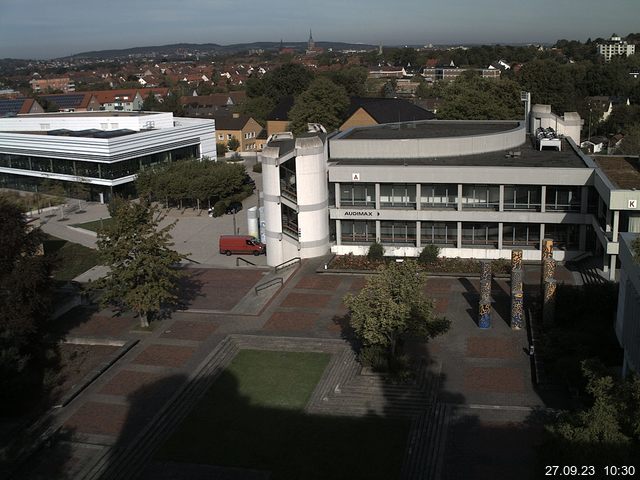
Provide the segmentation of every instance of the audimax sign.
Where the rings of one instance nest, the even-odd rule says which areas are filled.
[[[380,216],[380,213],[375,211],[346,211],[342,214],[345,216],[360,217],[375,217]]]

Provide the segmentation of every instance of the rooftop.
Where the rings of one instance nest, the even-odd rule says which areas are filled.
[[[388,124],[369,127],[358,127],[346,132],[340,139],[411,139],[434,138],[463,137],[505,132],[518,128],[519,122],[515,121],[489,122],[457,121],[420,121],[422,122]]]
[[[34,118],[70,117],[131,117],[160,114],[163,112],[146,112],[130,111],[126,112],[122,111],[89,111],[85,112],[57,112],[49,113],[27,114],[23,117]]]
[[[331,162],[337,165],[379,165],[400,166],[407,165],[479,167],[535,167],[558,168],[588,168],[578,153],[574,150],[566,139],[562,139],[562,151],[548,150],[539,151],[535,146],[535,139],[528,136],[527,141],[516,149],[478,154],[446,157],[421,158],[365,159],[348,159],[330,158]],[[469,129],[465,127],[464,131],[469,133]]]
[[[617,189],[640,189],[640,159],[636,157],[608,156],[593,156],[594,159],[599,167],[603,170],[605,174]]]

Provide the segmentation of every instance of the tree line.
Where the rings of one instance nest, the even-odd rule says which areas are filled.
[[[136,187],[140,197],[150,201],[160,202],[167,206],[206,208],[213,207],[217,214],[222,213],[228,204],[232,201],[240,201],[250,195],[253,190],[253,186],[247,179],[247,175],[243,165],[225,162],[215,162],[204,160],[188,160],[166,164],[141,171],[136,180]]]

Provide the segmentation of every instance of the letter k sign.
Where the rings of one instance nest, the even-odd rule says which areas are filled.
[[[633,199],[634,200],[630,199],[629,201],[628,199],[628,208],[632,209],[636,209],[637,207],[637,200]]]

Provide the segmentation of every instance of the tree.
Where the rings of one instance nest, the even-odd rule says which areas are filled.
[[[382,261],[384,258],[384,249],[383,245],[376,241],[371,244],[368,250],[367,259],[371,261]]]
[[[52,281],[50,276],[52,264],[50,259],[40,254],[43,237],[39,229],[30,227],[19,207],[0,196],[0,272],[0,406],[6,414],[7,408],[19,407],[43,384],[40,370],[43,366],[46,322],[50,314]]]
[[[236,137],[232,135],[231,139],[229,139],[227,143],[227,147],[230,151],[234,151],[234,152],[240,147],[240,143]]]
[[[607,465],[631,463],[640,456],[640,380],[637,376],[622,380],[614,380],[603,364],[595,360],[582,361],[582,371],[587,382],[586,391],[591,401],[588,407],[576,412],[564,412],[547,426],[547,436],[543,449],[543,460],[547,465],[560,460],[562,464]]]
[[[216,154],[219,158],[220,157],[224,156],[227,151],[227,146],[225,142],[217,142],[216,145]]]
[[[310,84],[308,89],[296,98],[295,102],[289,114],[290,124],[290,129],[296,133],[307,132],[307,123],[320,123],[329,131],[333,131],[339,127],[343,121],[342,117],[349,105],[349,98],[344,88],[335,84],[327,78],[319,77]]]
[[[627,126],[624,131],[624,137],[620,149],[620,153],[625,155],[640,156],[640,123],[638,123]]]
[[[162,228],[157,227],[160,221],[157,208],[145,202],[137,203],[116,200],[111,206],[112,222],[99,229],[97,242],[100,258],[110,269],[109,273],[97,282],[97,288],[104,289],[101,301],[104,305],[112,305],[122,310],[132,310],[139,316],[141,326],[146,327],[156,314],[165,306],[172,306],[177,303],[178,281],[183,275],[176,265],[187,256],[175,252],[171,248],[170,232],[175,225],[174,222]]]
[[[368,76],[368,72],[366,68],[358,66],[351,66],[353,67],[344,68],[340,70],[329,72],[328,77],[335,83],[345,88],[346,91],[349,96],[365,96],[366,92],[366,87],[365,87]]]
[[[276,104],[270,97],[264,96],[260,96],[252,98],[248,98],[240,108],[240,112],[255,119],[259,123],[263,125],[268,115],[272,111]]]
[[[297,95],[306,90],[310,84],[314,77],[313,73],[302,65],[290,63],[287,63],[267,73],[260,78],[248,78],[246,90],[248,97],[253,98],[261,96],[265,96],[271,99],[276,103],[283,97],[290,95]]]
[[[390,363],[395,358],[399,340],[411,336],[427,340],[441,334],[448,330],[450,322],[445,319],[435,317],[433,300],[424,297],[423,289],[425,278],[414,261],[405,261],[401,263],[391,263],[382,268],[379,274],[368,279],[364,288],[356,295],[349,294],[343,299],[350,312],[350,325],[365,347],[377,346],[385,349]]]
[[[160,111],[162,104],[158,100],[153,92],[148,92],[145,98],[141,107],[143,111]]]

